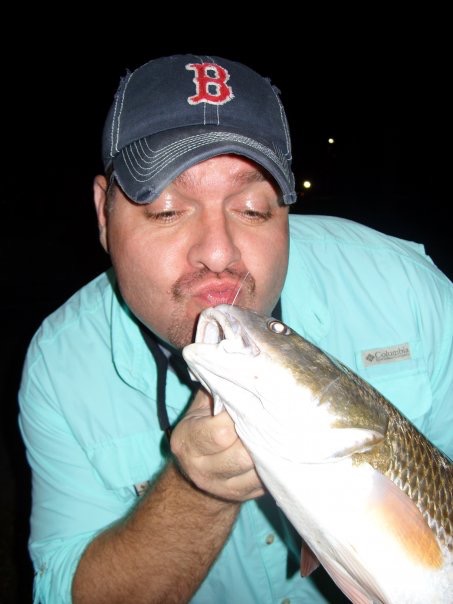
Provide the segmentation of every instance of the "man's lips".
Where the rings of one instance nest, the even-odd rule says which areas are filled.
[[[214,274],[206,269],[202,269],[196,273],[185,275],[176,281],[172,288],[171,292],[174,300],[179,301],[191,299],[202,307],[211,306],[222,303],[229,304],[239,303],[239,299],[253,297],[255,289],[255,282],[249,271],[240,271],[226,270],[220,275]]]
[[[233,302],[240,289],[240,283],[224,282],[220,283],[216,282],[217,283],[209,283],[198,286],[191,291],[191,297],[196,298],[210,305],[215,305],[223,303],[230,304]]]

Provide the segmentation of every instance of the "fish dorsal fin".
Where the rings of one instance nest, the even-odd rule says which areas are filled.
[[[376,471],[373,478],[373,487],[369,510],[370,521],[378,524],[386,531],[393,534],[395,539],[413,561],[423,566],[434,569],[442,567],[443,557],[438,541],[415,503],[396,485],[387,477]]]

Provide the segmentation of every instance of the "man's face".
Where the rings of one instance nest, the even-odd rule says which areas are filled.
[[[279,192],[271,180],[253,162],[238,156],[226,155],[209,159],[190,168],[168,186],[156,200],[146,205],[133,204],[117,186],[114,203],[108,213],[105,209],[105,179],[97,178],[95,186],[95,198],[101,232],[101,241],[110,254],[122,295],[133,313],[157,335],[177,348],[181,348],[192,341],[197,316],[205,307],[228,303],[251,308],[265,314],[270,314],[277,302],[285,279],[288,260],[288,208],[279,204]]]

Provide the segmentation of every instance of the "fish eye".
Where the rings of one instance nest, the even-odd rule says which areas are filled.
[[[291,330],[283,323],[274,319],[268,321],[268,329],[274,333],[281,335],[287,335],[291,334]]]

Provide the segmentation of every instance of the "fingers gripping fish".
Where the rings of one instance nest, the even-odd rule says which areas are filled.
[[[281,322],[238,307],[219,305],[201,313],[195,342],[184,349],[183,354],[193,374],[213,394],[215,414],[225,407],[234,421],[238,434],[250,453],[262,480],[278,504],[317,558],[340,588],[354,604],[381,602],[386,604],[453,603],[453,544],[452,527],[453,467],[451,461],[438,450],[382,395],[348,368],[307,341]],[[306,575],[313,567],[313,563],[301,561]]]

